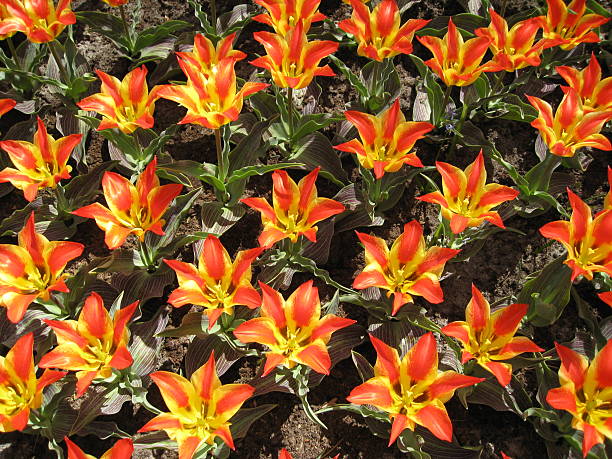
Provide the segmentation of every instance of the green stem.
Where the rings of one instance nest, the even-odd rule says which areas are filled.
[[[458,134],[461,133],[462,128],[468,113],[469,105],[464,103],[462,109],[461,116],[455,130],[455,133],[452,140],[451,145],[448,152],[447,158],[449,161],[454,159],[456,147],[459,136]]]
[[[217,17],[216,4],[216,0],[210,0],[211,15],[212,21],[212,25],[216,34],[217,28]]]
[[[139,252],[141,256],[141,259],[143,263],[147,269],[152,267],[153,266],[153,262],[151,258],[151,256],[147,247],[145,243],[139,239],[138,238]]]
[[[219,174],[219,179],[224,182],[226,177],[226,166],[225,157],[223,153],[222,138],[220,128],[216,128],[218,129],[214,129],[215,140],[218,170]]]
[[[128,25],[127,18],[124,6],[123,5],[119,5],[119,9],[123,27],[126,39],[129,45],[130,50],[130,54],[132,52],[133,42],[132,43],[132,38]]]
[[[12,37],[9,37],[5,40],[8,44],[9,49],[11,53],[11,56],[13,60],[21,70],[21,61],[18,55],[16,48],[12,39]]]
[[[65,67],[58,51],[57,47],[59,43],[55,40],[47,42],[48,47],[58,67],[60,73],[60,77],[63,83],[68,84],[70,83],[69,75]]]
[[[288,110],[288,116],[289,138],[289,146],[291,151],[294,132],[293,111],[293,88],[289,87],[287,88]]]
[[[505,71],[501,71],[498,75],[494,86],[492,90],[492,94],[498,94],[500,89],[503,85],[503,80],[505,75]]]
[[[446,88],[444,95],[442,106],[442,112],[439,117],[441,117],[446,114],[446,108],[449,102],[452,89],[452,85],[448,85]],[[435,124],[438,125],[440,121],[440,119],[436,119],[438,120],[435,120]]]

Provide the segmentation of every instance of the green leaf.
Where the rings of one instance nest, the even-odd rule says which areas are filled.
[[[361,379],[364,382],[374,377],[374,369],[372,365],[368,362],[366,358],[359,353],[355,351],[351,351],[352,359],[358,372]]]
[[[202,204],[201,218],[203,230],[219,236],[223,234],[244,216],[246,212],[246,206],[240,202],[232,207],[225,207],[221,202],[206,202]]]
[[[130,324],[131,340],[129,350],[134,360],[130,370],[133,373],[148,381],[148,375],[158,367],[158,361],[160,357],[160,351],[164,339],[158,336],[166,327],[170,317],[160,309],[150,321]]]
[[[429,69],[419,57],[411,54],[410,57],[417,68],[421,77],[423,80],[422,84],[426,91],[428,104],[431,115],[430,121],[437,126],[440,122],[445,111],[444,102],[444,92],[435,79],[433,72]],[[427,110],[423,99],[421,95],[420,104],[420,111],[419,119],[424,121],[423,116]]]
[[[276,170],[303,166],[303,164],[287,162],[288,163],[280,163],[265,165],[258,165],[246,166],[231,173],[227,181],[228,185],[240,180],[242,180],[255,175],[263,175],[269,172]]]
[[[155,44],[179,31],[187,28],[191,26],[191,24],[187,22],[178,20],[171,20],[155,26],[146,29],[139,34],[133,47],[133,53],[135,54],[145,48]]]
[[[357,73],[352,70],[341,60],[333,55],[327,56],[347,79],[352,87],[358,92],[361,97],[367,97],[369,93],[367,88],[357,74]]]
[[[88,204],[92,201],[99,192],[101,179],[105,172],[113,169],[116,165],[118,161],[108,161],[97,165],[88,172],[77,176],[71,179],[69,183],[64,188],[64,193],[67,203],[66,211],[70,211],[75,210]]]
[[[290,260],[289,264],[295,267],[299,270],[311,273],[325,282],[329,285],[347,293],[355,293],[353,290],[342,285],[332,279],[327,271],[317,267],[315,262],[300,255],[293,255]]]
[[[245,437],[252,424],[276,407],[278,405],[270,404],[266,404],[251,408],[244,408],[238,411],[230,421],[231,422],[230,429],[233,438],[238,439]]]
[[[202,337],[198,336],[194,337],[189,346],[186,353],[184,362],[186,375],[189,377],[198,369],[208,361],[213,351],[215,355],[216,370],[218,375],[221,376],[231,367],[234,362],[243,357],[243,353],[232,348],[227,341],[214,334],[207,334]]]
[[[313,169],[320,166],[321,168],[321,173],[340,186],[343,186],[348,180],[346,173],[343,169],[340,159],[337,153],[333,148],[329,139],[319,132],[315,132],[299,140],[295,146],[295,152],[290,159],[304,163],[309,168]]]

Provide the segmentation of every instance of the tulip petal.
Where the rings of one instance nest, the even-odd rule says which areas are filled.
[[[456,389],[473,385],[485,380],[485,378],[478,378],[457,373],[453,371],[445,371],[438,376],[428,389],[428,393],[431,399],[436,399],[440,398],[444,399],[451,396]]]
[[[315,343],[308,346],[296,356],[298,359],[318,373],[329,375],[329,371],[331,366],[331,360],[325,345],[319,343]]]
[[[452,441],[452,424],[445,409],[436,407],[437,406],[429,405],[418,411],[415,417],[417,422],[428,429],[433,435],[442,440],[450,442]]]

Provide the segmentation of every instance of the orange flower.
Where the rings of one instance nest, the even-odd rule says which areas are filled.
[[[103,304],[102,297],[93,291],[86,300],[77,321],[73,320],[44,320],[45,323],[53,329],[57,338],[58,346],[42,357],[39,364],[40,368],[58,368],[70,371],[76,371],[77,382],[76,387],[77,398],[84,394],[95,378],[110,378],[113,368],[121,370],[130,366],[133,361],[131,354],[127,348],[129,337],[127,325],[138,305],[137,301],[126,307],[117,311],[112,319]]]
[[[204,242],[197,268],[192,264],[174,260],[164,260],[176,273],[180,287],[173,291],[168,299],[169,303],[175,307],[180,307],[186,304],[192,304],[204,307],[209,320],[209,329],[212,328],[218,318],[222,313],[233,314],[233,306],[238,305],[245,305],[251,309],[259,307],[261,303],[261,298],[259,294],[251,285],[251,264],[262,252],[264,248],[257,248],[238,252],[233,264],[228,253],[217,237],[209,235]]]
[[[367,169],[373,169],[378,180],[387,172],[397,172],[405,164],[417,167],[424,167],[416,153],[409,153],[417,141],[434,128],[432,124],[425,122],[406,122],[403,114],[400,110],[399,98],[389,108],[377,116],[355,111],[346,111],[344,117],[358,129],[361,141],[355,139],[334,147],[339,150],[356,154],[361,166]]]
[[[212,445],[216,436],[220,437],[233,451],[234,445],[228,422],[253,393],[255,388],[247,384],[232,384],[222,385],[216,373],[214,353],[211,353],[210,360],[194,372],[189,380],[177,374],[161,371],[150,374],[151,378],[158,387],[169,411],[155,417],[138,431],[143,432],[164,430],[170,438],[178,443],[179,459],[191,459],[200,446],[207,444]]]
[[[27,35],[28,39],[34,43],[41,43],[50,42],[60,35],[66,26],[72,24],[76,23],[76,17],[72,11],[70,6],[71,0],[59,0],[56,8],[53,0],[3,0],[2,3],[6,10],[8,15],[0,21],[0,36],[7,35],[17,32],[22,32]]]
[[[417,198],[419,200],[440,205],[443,218],[449,221],[451,229],[454,234],[459,234],[468,227],[479,227],[485,220],[499,227],[506,228],[498,213],[490,210],[503,202],[513,200],[520,192],[509,187],[493,183],[485,185],[487,177],[482,150],[474,161],[464,171],[450,164],[442,162],[436,162],[436,168],[442,177],[443,187],[443,193],[436,191]]]
[[[554,343],[562,365],[559,370],[559,380],[561,387],[549,390],[546,399],[547,403],[556,409],[567,411],[572,414],[572,427],[583,432],[582,453],[585,458],[593,446],[599,443],[603,443],[605,438],[612,439],[612,411],[610,407],[612,400],[612,342],[609,340],[605,346],[600,350],[590,364],[585,356],[557,343]]]
[[[569,200],[573,211],[569,222],[565,221],[555,221],[547,224],[540,228],[540,233],[545,237],[560,242],[568,251],[567,258],[565,262],[572,270],[572,281],[581,275],[592,281],[594,272],[604,272],[612,276],[612,222],[612,210],[605,210],[599,213],[593,219],[590,207],[568,188]]]
[[[140,175],[135,186],[130,181],[116,173],[110,172],[105,173],[102,180],[102,185],[104,196],[109,207],[105,207],[98,202],[81,208],[71,213],[86,218],[94,218],[98,226],[105,231],[105,241],[108,248],[112,250],[122,245],[129,234],[134,232],[142,242],[146,232],[151,231],[156,234],[164,235],[163,226],[165,222],[162,217],[170,204],[180,193],[183,185],[177,184],[170,184],[161,186],[156,174],[157,157],[154,158]]]
[[[482,36],[470,39],[465,42],[450,17],[448,24],[448,30],[443,39],[431,36],[416,37],[420,42],[431,51],[434,57],[425,62],[442,80],[448,86],[467,86],[471,84],[484,72],[496,71],[501,69],[497,64],[489,63],[480,65],[483,58],[491,42],[490,38]]]
[[[266,24],[274,28],[275,32],[280,35],[284,36],[300,22],[304,24],[305,31],[310,28],[311,23],[324,20],[327,17],[318,11],[320,0],[255,0],[255,2],[265,8],[269,12],[266,14],[260,14],[253,17],[255,21]]]
[[[130,71],[121,82],[115,77],[98,70],[95,71],[102,82],[101,92],[90,96],[77,103],[81,109],[99,113],[104,117],[96,130],[119,128],[123,133],[130,134],[138,128],[148,129],[152,127],[154,123],[153,114],[155,106],[155,91],[149,92],[146,80],[147,68],[143,66]]]
[[[365,248],[365,254],[366,266],[353,282],[353,287],[357,289],[365,289],[371,287],[378,287],[388,290],[387,296],[394,295],[392,315],[396,314],[403,305],[413,301],[413,296],[422,296],[428,301],[435,304],[443,302],[443,292],[439,284],[439,279],[442,273],[446,262],[461,251],[457,250],[435,246],[426,249],[422,226],[414,220],[404,225],[404,231],[394,242],[390,250],[383,239],[366,234],[357,232],[358,237]]]
[[[130,1],[128,0],[102,0],[106,3],[112,7],[116,7],[127,4]]]
[[[306,365],[318,373],[329,374],[331,360],[327,350],[327,345],[333,333],[356,322],[355,320],[343,318],[330,314],[321,318],[321,309],[318,291],[311,280],[298,287],[285,301],[280,293],[267,285],[260,282],[263,298],[259,317],[242,323],[234,331],[234,335],[243,343],[258,343],[267,346],[266,359],[262,376],[265,376],[281,365],[291,369],[297,364]]]
[[[400,27],[401,19],[396,0],[383,0],[371,10],[360,0],[350,0],[353,11],[351,18],[342,21],[337,25],[344,31],[354,36],[358,44],[358,54],[380,62],[387,58],[392,58],[399,54],[411,54],[413,50],[412,42],[415,32],[425,26],[430,20],[416,19],[410,19]]]
[[[33,357],[33,332],[19,338],[15,344],[8,352],[6,357],[0,357],[0,432],[9,432],[17,430],[21,431],[25,428],[28,422],[31,409],[36,409],[40,407],[43,399],[42,394],[44,388],[65,376],[65,372],[46,370],[37,381]]]
[[[18,245],[0,244],[0,305],[6,307],[9,320],[14,323],[21,321],[29,305],[38,298],[47,301],[50,297],[50,291],[69,292],[64,280],[68,275],[62,274],[67,263],[71,260],[80,256],[84,249],[83,244],[66,241],[49,241],[44,235],[36,233],[33,211],[18,236]]]
[[[13,109],[16,105],[16,101],[12,99],[6,98],[4,99],[0,99],[0,117],[7,113],[9,111]]]
[[[4,4],[0,4],[0,28],[2,28],[3,22],[6,19],[10,18],[11,16],[7,9],[7,8]],[[10,32],[4,33],[0,33],[0,40],[3,40],[10,37],[16,32],[14,31]]]
[[[514,304],[498,309],[491,315],[489,304],[480,291],[472,284],[472,297],[465,310],[466,321],[458,321],[450,323],[442,328],[441,332],[459,340],[463,347],[462,364],[474,358],[481,367],[494,374],[500,385],[505,386],[511,383],[512,367],[510,363],[502,363],[498,361],[505,361],[525,352],[538,352],[544,351],[527,337],[514,337],[522,319],[527,312],[528,304]]]
[[[302,22],[298,22],[296,26],[289,31],[285,37],[268,32],[254,32],[254,39],[263,45],[268,55],[256,59],[250,62],[254,66],[268,69],[276,85],[281,88],[290,87],[294,89],[300,89],[309,85],[315,76],[336,76],[328,65],[319,68],[320,60],[333,53],[338,49],[339,43],[331,41],[324,41],[316,40],[308,43],[305,27]]]
[[[317,222],[343,212],[345,208],[343,204],[331,199],[317,197],[317,190],[315,183],[320,168],[316,168],[296,184],[284,170],[278,170],[272,173],[273,187],[273,207],[263,198],[247,198],[240,200],[245,204],[260,212],[263,226],[263,230],[258,239],[260,246],[269,247],[282,239],[289,238],[293,244],[302,235],[311,241],[316,243]]]
[[[24,141],[8,140],[0,141],[0,148],[7,152],[16,169],[8,167],[0,172],[0,183],[9,182],[19,189],[23,190],[25,198],[29,201],[34,201],[40,188],[55,188],[62,179],[69,179],[71,168],[67,163],[73,149],[81,142],[82,134],[73,134],[56,140],[48,134],[43,122],[40,118],[37,118],[38,129],[33,138],[33,143]]]
[[[573,157],[577,150],[587,146],[607,151],[612,150],[612,145],[608,139],[600,133],[603,126],[608,120],[612,119],[612,109],[602,111],[590,112],[585,111],[577,91],[572,88],[566,88],[564,96],[554,115],[550,104],[536,97],[527,96],[528,100],[539,111],[539,116],[530,125],[539,130],[541,136],[552,154],[563,157]]]
[[[598,296],[601,300],[602,301],[607,304],[607,305],[612,307],[612,291],[608,291],[608,292],[599,293]]]
[[[421,337],[400,361],[398,351],[370,334],[370,339],[377,352],[377,359],[374,369],[375,376],[352,390],[347,399],[351,403],[359,405],[372,405],[381,410],[388,413],[392,423],[389,446],[393,444],[401,433],[407,428],[413,431],[417,424],[423,426],[438,438],[448,442],[452,441],[452,425],[444,405],[454,394],[456,389],[471,386],[485,379],[459,374],[451,370],[443,372],[438,371],[438,356],[435,339],[432,333],[427,333]]]
[[[179,59],[179,64],[182,60],[186,64],[190,65],[206,79],[213,78],[219,64],[222,61],[229,58],[236,62],[245,58],[246,54],[238,50],[232,48],[236,33],[232,33],[220,41],[215,48],[211,41],[203,34],[195,34],[193,50],[190,52],[176,52]]]
[[[544,33],[544,38],[553,40],[564,50],[571,50],[581,43],[592,43],[599,42],[599,36],[592,30],[604,24],[609,20],[603,16],[595,14],[585,14],[586,10],[586,0],[572,0],[569,5],[566,5],[563,0],[547,0],[548,8],[547,15],[537,18],[541,21]]]
[[[124,438],[117,441],[112,448],[105,452],[99,459],[131,459],[134,450],[133,443],[131,439]],[[85,453],[74,443],[67,437],[63,437],[67,447],[68,459],[97,459],[93,456]]]
[[[568,85],[576,91],[581,99],[583,109],[585,112],[596,111],[609,111],[612,107],[612,77],[608,77],[602,80],[601,76],[601,68],[593,52],[590,61],[587,67],[580,71],[571,67],[565,66],[556,67],[557,72],[561,75]],[[564,86],[561,87],[566,93],[568,88]]]

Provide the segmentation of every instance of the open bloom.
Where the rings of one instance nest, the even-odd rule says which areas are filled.
[[[200,254],[197,268],[192,264],[174,260],[164,260],[176,273],[180,287],[173,291],[168,299],[169,303],[175,307],[180,307],[186,304],[192,304],[204,307],[209,320],[210,329],[222,313],[232,314],[234,305],[244,305],[252,309],[259,307],[261,303],[261,298],[259,294],[251,285],[251,264],[262,252],[263,248],[250,249],[238,252],[233,264],[228,253],[217,237],[209,235],[204,242],[203,248]]]
[[[189,380],[177,374],[164,371],[153,372],[150,376],[158,387],[169,411],[155,417],[138,431],[143,432],[164,430],[170,438],[178,443],[179,451],[179,459],[190,459],[200,446],[213,443],[215,437],[219,437],[233,450],[234,445],[228,422],[255,390],[249,384],[232,384],[222,385],[216,373],[214,353],[211,353],[210,360],[192,374]]]
[[[612,341],[609,340],[605,346],[601,349],[589,365],[587,357],[557,343],[555,345],[561,364],[559,371],[560,388],[550,389],[546,397],[547,403],[556,409],[567,411],[573,415],[572,427],[583,432],[582,453],[585,458],[594,445],[604,442],[605,438],[612,439],[612,411],[609,407],[612,403]]]
[[[391,58],[399,54],[411,54],[413,50],[412,42],[415,32],[425,26],[430,20],[416,19],[410,19],[400,27],[401,19],[396,0],[382,0],[372,11],[360,0],[350,0],[353,11],[351,18],[342,21],[337,25],[344,31],[354,36],[358,44],[358,54],[380,62],[386,58]]]
[[[70,6],[71,0],[59,0],[57,7],[54,4],[54,0],[3,0],[2,3],[6,10],[8,15],[0,21],[0,36],[22,31],[32,43],[41,43],[50,42],[60,35],[66,26],[76,22],[76,17]]]
[[[17,430],[21,431],[25,428],[28,422],[31,409],[36,409],[40,407],[43,399],[42,394],[44,388],[65,376],[65,372],[46,370],[37,381],[33,357],[33,345],[34,341],[33,332],[19,338],[15,344],[8,352],[6,357],[0,357],[0,432],[9,432]]]
[[[450,17],[447,34],[441,39],[437,37],[430,36],[416,37],[420,42],[431,51],[434,57],[425,62],[442,80],[448,86],[467,86],[473,83],[483,72],[500,70],[499,65],[491,63],[480,65],[483,58],[489,47],[491,39],[485,36],[475,37],[464,42],[463,38]]]
[[[0,99],[0,117],[7,113],[9,111],[13,109],[16,105],[16,101],[12,99],[8,98],[3,98],[5,99]]]
[[[38,129],[34,135],[33,142],[10,140],[0,141],[0,148],[7,152],[15,168],[8,167],[0,171],[0,183],[9,182],[19,189],[23,190],[25,198],[29,201],[34,200],[40,188],[55,188],[61,180],[70,178],[71,166],[67,165],[72,151],[80,142],[82,138],[82,134],[73,134],[56,140],[48,134],[42,119],[37,118]]]
[[[306,31],[310,28],[311,23],[323,20],[327,17],[318,11],[320,0],[255,0],[256,3],[262,6],[268,11],[267,14],[260,14],[253,17],[255,21],[266,24],[274,28],[276,33],[283,36],[285,35],[300,22],[302,22]]]
[[[309,85],[315,76],[336,76],[328,65],[319,68],[320,60],[333,53],[338,49],[339,43],[331,41],[325,41],[317,40],[309,42],[306,35],[306,31],[303,22],[299,23],[284,36],[264,31],[254,33],[254,39],[263,45],[266,50],[267,54],[250,62],[254,66],[264,68],[269,70],[275,84],[280,88],[290,87],[294,89],[300,89]]]
[[[343,212],[345,208],[343,204],[331,199],[318,197],[315,183],[320,168],[316,168],[296,184],[283,169],[274,171],[272,175],[273,185],[273,207],[263,198],[247,198],[240,200],[245,204],[260,212],[263,226],[263,230],[258,239],[260,246],[269,247],[282,239],[289,238],[293,244],[302,235],[311,241],[316,243],[317,222]]]
[[[67,241],[49,241],[44,235],[36,233],[34,217],[32,212],[24,227],[18,234],[18,245],[0,244],[0,305],[6,307],[9,320],[14,323],[21,321],[29,305],[38,298],[47,301],[50,297],[50,291],[69,292],[64,280],[68,276],[63,273],[66,264],[71,260],[80,256],[84,249],[83,244]]]
[[[146,80],[147,69],[144,65],[129,72],[122,81],[99,70],[95,71],[102,82],[101,92],[90,96],[76,103],[81,109],[100,113],[103,118],[98,127],[97,131],[112,128],[119,128],[123,133],[130,134],[138,128],[148,129],[152,127],[154,123],[153,115],[155,104],[155,94],[153,90],[150,95]]]
[[[568,188],[569,200],[573,211],[569,221],[555,221],[547,224],[540,228],[540,232],[544,237],[558,241],[567,249],[568,254],[565,262],[572,270],[572,281],[581,274],[591,281],[595,272],[604,272],[612,276],[612,215],[612,210],[605,210],[599,213],[593,219],[590,207]]]
[[[417,167],[424,167],[416,153],[409,153],[414,146],[415,142],[423,137],[435,127],[431,124],[426,122],[406,122],[403,114],[400,110],[399,98],[389,108],[377,116],[355,111],[346,111],[345,116],[358,130],[361,141],[355,139],[334,147],[339,150],[356,154],[360,165],[367,169],[373,169],[377,179],[381,178],[385,172],[396,172],[405,164]]]
[[[131,439],[124,438],[117,441],[112,448],[105,452],[99,459],[131,459],[134,449],[133,443]],[[67,447],[68,459],[97,459],[93,456],[85,453],[74,443],[66,436],[64,439]]]
[[[245,58],[246,54],[238,50],[232,48],[236,33],[231,34],[219,41],[216,47],[204,34],[195,34],[193,50],[190,52],[177,52],[178,59],[186,64],[190,64],[196,71],[202,74],[205,79],[213,78],[218,69],[217,68],[218,64],[225,59],[231,59],[235,62],[239,61]]]
[[[612,150],[612,145],[607,137],[600,133],[603,126],[608,120],[612,119],[612,109],[585,112],[578,92],[572,88],[567,88],[560,104],[554,114],[551,105],[544,100],[531,96],[527,96],[528,100],[538,111],[540,115],[530,124],[539,131],[541,136],[552,154],[563,157],[573,157],[577,150],[583,147],[590,147],[607,151]]]
[[[113,172],[105,172],[102,181],[103,192],[108,208],[99,203],[95,203],[76,210],[73,214],[87,218],[94,218],[98,226],[105,231],[105,241],[108,248],[112,250],[122,245],[129,234],[134,233],[142,242],[147,231],[160,235],[164,235],[163,226],[165,221],[161,218],[170,204],[180,193],[183,185],[177,184],[171,184],[160,186],[160,182],[156,174],[156,156],[140,175],[135,186],[127,179]]]
[[[129,367],[133,361],[132,357],[127,347],[129,339],[129,335],[127,325],[138,305],[137,301],[126,307],[117,311],[112,319],[103,304],[103,299],[94,291],[86,300],[78,320],[44,320],[54,331],[57,338],[58,346],[42,357],[39,366],[43,368],[58,368],[70,371],[76,371],[77,382],[76,386],[78,398],[85,393],[94,378],[106,379],[111,376],[113,368],[120,370]]]
[[[321,318],[321,308],[318,291],[311,280],[298,287],[285,301],[279,292],[260,282],[263,296],[260,317],[242,323],[234,331],[234,335],[243,343],[257,342],[268,347],[262,376],[267,375],[280,365],[291,368],[298,364],[306,365],[321,374],[328,374],[332,363],[326,347],[333,332],[353,324],[355,320],[343,318],[330,314]]]
[[[581,43],[592,43],[599,42],[599,37],[597,33],[592,30],[606,23],[609,20],[603,16],[595,14],[585,14],[586,10],[586,0],[572,0],[568,6],[563,0],[547,0],[548,8],[547,15],[538,17],[542,24],[545,39],[555,40],[560,47],[565,50],[571,50]]]
[[[455,234],[459,234],[468,227],[479,227],[485,220],[501,228],[505,227],[499,214],[491,209],[506,201],[514,200],[520,192],[512,188],[494,183],[485,184],[487,177],[482,150],[474,161],[464,171],[450,164],[442,162],[436,162],[436,168],[442,177],[443,193],[436,191],[417,198],[419,200],[440,205],[443,218],[449,221],[451,229]]]
[[[388,290],[387,296],[394,295],[392,315],[396,314],[403,305],[413,301],[413,296],[421,296],[431,303],[437,304],[443,302],[443,292],[439,283],[439,279],[444,269],[445,263],[460,252],[459,250],[434,246],[427,249],[423,235],[423,227],[414,220],[404,225],[404,231],[394,242],[390,250],[383,239],[363,233],[357,232],[357,236],[365,248],[365,257],[366,265],[364,269],[354,280],[353,287],[357,289],[365,289],[371,287],[378,287]]]
[[[506,386],[510,383],[512,374],[512,366],[508,363],[500,363],[525,352],[538,352],[544,351],[527,337],[514,336],[528,308],[528,304],[514,304],[498,309],[492,315],[488,301],[476,287],[472,284],[472,297],[465,310],[466,321],[459,321],[453,322],[442,328],[441,332],[459,340],[463,347],[462,364],[474,358],[480,366],[493,374],[501,386]]]
[[[565,80],[569,87],[574,89],[580,97],[584,112],[597,111],[607,111],[612,109],[612,76],[602,79],[601,68],[593,52],[590,61],[587,67],[582,70],[578,70],[568,66],[562,66],[556,67],[557,72]],[[562,89],[566,92],[568,87],[562,86]]]
[[[421,337],[400,361],[397,350],[389,346],[382,341],[370,335],[370,339],[377,352],[377,359],[374,369],[375,376],[359,386],[355,387],[347,398],[349,402],[359,405],[372,405],[381,410],[388,413],[392,423],[389,446],[394,443],[397,437],[407,428],[413,431],[417,424],[426,428],[438,438],[447,441],[452,441],[452,425],[444,405],[454,394],[456,389],[473,385],[485,379],[460,374],[450,370],[443,372],[438,371],[438,356],[435,339],[432,333],[427,333]]]

